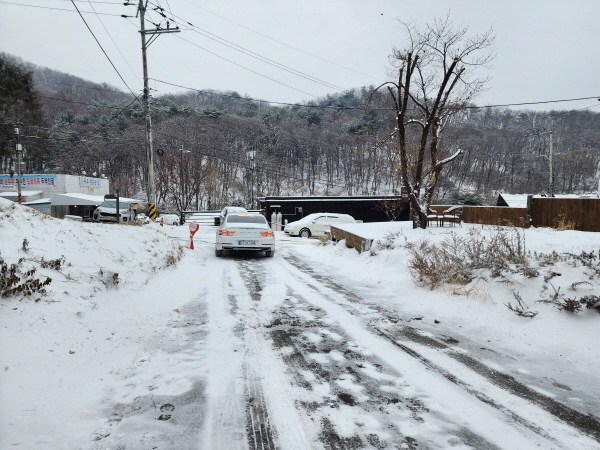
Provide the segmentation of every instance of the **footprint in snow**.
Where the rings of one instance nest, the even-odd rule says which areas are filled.
[[[175,406],[171,404],[165,404],[160,407],[160,410],[163,414],[160,415],[157,420],[161,420],[164,421],[168,420],[172,417],[171,413],[175,410]]]

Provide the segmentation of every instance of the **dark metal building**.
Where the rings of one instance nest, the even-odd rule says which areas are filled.
[[[281,212],[283,223],[287,218],[287,222],[298,220],[309,214],[326,212],[333,213],[348,214],[364,222],[381,222],[390,220],[382,207],[384,202],[401,202],[403,208],[396,220],[403,221],[409,220],[409,204],[408,197],[395,195],[375,195],[371,196],[309,196],[287,197],[264,197],[259,199],[261,207],[268,219],[273,212]]]

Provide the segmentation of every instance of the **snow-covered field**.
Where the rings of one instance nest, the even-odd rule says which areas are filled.
[[[181,249],[187,244],[188,228],[82,223],[54,219],[0,198],[0,257],[9,265],[21,261],[22,272],[35,268],[32,278],[51,279],[45,295],[0,297],[0,449],[282,449],[392,448],[595,449],[600,445],[600,314],[591,308],[572,314],[536,300],[549,298],[555,289],[568,298],[600,294],[599,275],[571,260],[540,268],[538,277],[529,278],[518,272],[506,274],[501,283],[494,279],[477,279],[457,296],[457,288],[436,290],[416,285],[407,268],[406,242],[443,241],[452,232],[468,237],[469,226],[412,230],[409,223],[362,225],[362,232],[381,239],[392,228],[401,232],[390,249],[361,254],[340,244],[320,245],[318,240],[291,238],[277,232],[278,251],[273,258],[238,255],[214,257],[214,227],[203,226],[195,238],[195,250]],[[532,229],[523,231],[528,252],[544,253],[600,252],[600,236],[594,233]],[[512,291],[517,291],[529,308],[539,313],[533,318],[518,317],[504,305],[516,301]],[[561,274],[544,281],[550,271]]]

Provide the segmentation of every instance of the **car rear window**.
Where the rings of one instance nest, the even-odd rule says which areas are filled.
[[[228,223],[254,223],[265,224],[266,220],[263,216],[257,215],[230,215],[226,218]]]

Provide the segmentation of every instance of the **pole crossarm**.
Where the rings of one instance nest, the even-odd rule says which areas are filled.
[[[163,30],[165,29],[157,29],[153,30],[139,30],[138,32],[144,35],[148,35],[151,36],[146,43],[145,46],[146,49],[157,39],[160,34],[169,33],[173,33],[180,32],[180,30],[178,29],[169,30],[169,29]]]

